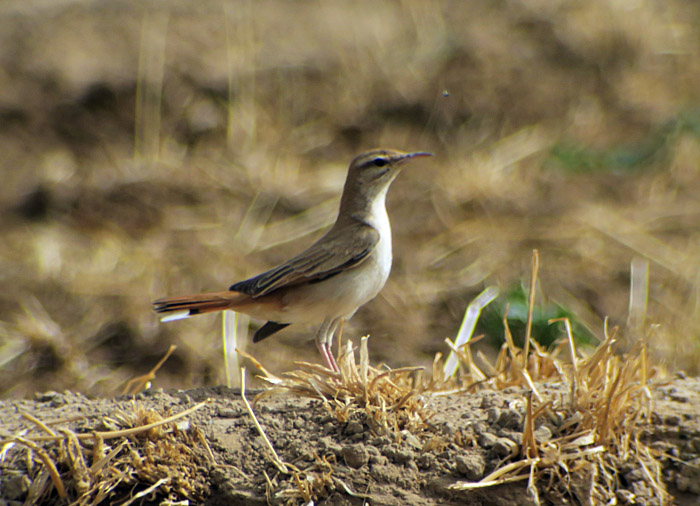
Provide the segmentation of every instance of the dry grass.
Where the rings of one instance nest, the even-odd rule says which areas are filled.
[[[338,359],[340,373],[334,373],[322,366],[308,363],[297,363],[298,369],[287,373],[281,378],[273,375],[255,360],[256,364],[264,373],[263,380],[273,386],[258,398],[283,392],[287,392],[297,395],[323,399],[326,407],[342,423],[348,422],[353,414],[359,409],[364,413],[372,431],[379,434],[395,434],[402,430],[417,431],[425,427],[425,423],[432,414],[425,409],[419,396],[421,391],[415,384],[420,381],[415,373],[422,372],[422,367],[408,367],[396,369],[377,369],[369,365],[368,338],[363,337],[360,346],[360,362],[356,363],[352,342],[347,340],[345,350]]]
[[[668,504],[669,496],[661,480],[660,466],[651,450],[637,438],[642,426],[650,420],[652,409],[652,390],[664,380],[655,369],[648,368],[645,346],[641,344],[633,351],[620,357],[613,352],[616,330],[609,334],[606,327],[606,340],[589,357],[574,352],[573,337],[551,352],[542,349],[533,341],[533,350],[527,360],[527,367],[523,367],[524,350],[505,344],[495,363],[479,367],[468,350],[460,353],[466,373],[460,380],[463,389],[477,385],[501,390],[510,386],[526,387],[531,392],[523,401],[526,405],[522,445],[516,458],[477,483],[459,483],[452,486],[456,490],[468,490],[519,480],[530,480],[529,491],[536,491],[535,484],[545,484],[543,489],[551,497],[559,497],[562,501],[573,496],[580,503],[605,504],[618,499],[617,494],[622,487],[618,473],[624,462],[632,462],[643,470],[654,500],[659,504]],[[566,384],[566,392],[546,395],[539,392],[537,385],[545,382]],[[538,440],[534,428],[544,421],[546,425],[555,427],[551,439]]]
[[[100,426],[84,433],[76,433],[60,426],[55,429],[27,413],[22,415],[28,426],[15,435],[2,434],[0,456],[5,468],[24,472],[30,484],[24,504],[54,504],[57,500],[72,506],[91,506],[104,503],[114,497],[129,497],[124,506],[134,503],[143,497],[155,494],[167,501],[196,500],[206,495],[208,485],[201,466],[214,457],[199,430],[180,420],[205,405],[201,403],[178,414],[164,418],[155,410],[146,410],[135,404],[128,410],[115,410],[113,414],[100,420]]]
[[[423,436],[430,432],[428,421],[432,414],[425,402],[424,396],[468,394],[476,389],[500,390],[513,386],[529,388],[530,394],[523,398],[521,405],[526,406],[523,427],[523,443],[496,469],[478,482],[458,482],[449,487],[456,491],[467,491],[528,479],[528,492],[538,504],[540,493],[547,494],[548,500],[569,501],[584,504],[605,504],[619,500],[620,494],[627,493],[626,501],[634,499],[621,483],[620,471],[627,462],[642,470],[653,500],[659,504],[668,504],[670,497],[662,480],[656,453],[637,438],[642,426],[650,420],[652,409],[652,389],[663,381],[656,370],[648,368],[645,346],[640,346],[631,353],[620,356],[613,353],[614,331],[605,340],[590,357],[573,352],[573,340],[564,342],[552,352],[541,349],[533,340],[527,368],[523,368],[524,350],[510,345],[504,346],[495,363],[478,366],[467,346],[458,353],[465,372],[457,379],[441,380],[443,365],[437,356],[431,380],[416,382],[415,368],[400,370],[378,369],[369,365],[365,338],[360,348],[360,363],[356,365],[353,351],[349,348],[340,358],[341,374],[337,375],[320,366],[300,363],[298,369],[280,378],[267,374],[264,379],[274,385],[261,397],[283,392],[322,399],[340,423],[347,423],[354,414],[361,413],[373,432],[403,438],[408,434]],[[285,496],[308,500],[318,498],[328,485],[333,466],[325,461],[323,476],[311,472],[315,479],[298,481],[308,484],[303,493],[297,488],[288,489]],[[541,437],[534,427],[554,427],[550,437]],[[541,393],[536,385],[549,382],[548,394]],[[567,387],[552,394],[552,383]],[[576,360],[570,361],[567,351],[571,352]]]

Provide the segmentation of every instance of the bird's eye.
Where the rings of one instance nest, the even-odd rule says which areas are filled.
[[[387,165],[388,163],[388,161],[384,158],[376,158],[373,162],[374,165],[378,167],[383,167]]]

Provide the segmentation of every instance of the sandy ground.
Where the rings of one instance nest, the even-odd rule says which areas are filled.
[[[201,440],[191,438],[189,493],[193,504],[228,505],[298,504],[305,501],[291,469],[302,482],[309,485],[309,496],[316,504],[431,505],[535,505],[526,488],[526,481],[466,492],[450,490],[451,484],[479,481],[495,469],[515,459],[511,452],[521,441],[524,412],[523,391],[514,388],[506,392],[483,391],[478,393],[422,398],[433,415],[419,430],[389,431],[358,410],[346,416],[316,400],[277,396],[260,400],[255,408],[260,423],[283,463],[291,464],[286,474],[275,465],[240,398],[240,393],[223,387],[176,391],[148,391],[132,398],[92,399],[72,392],[38,394],[34,400],[0,402],[0,417],[3,421],[3,438],[27,428],[27,438],[37,434],[37,427],[19,415],[27,411],[57,432],[64,427],[81,434],[114,428],[115,422],[105,428],[105,420],[119,420],[118,414],[152,409],[162,414],[176,414],[204,400],[206,405],[183,419],[189,422],[182,434],[200,431],[212,452],[210,459]],[[635,434],[658,458],[662,480],[673,497],[664,504],[700,505],[700,417],[696,406],[700,405],[700,380],[678,378],[656,391],[652,417],[639,423]],[[565,485],[542,476],[537,482],[541,504],[599,504],[590,487],[590,478],[583,467],[573,471]],[[23,504],[28,489],[26,449],[18,444],[0,463],[0,495],[7,505]],[[658,504],[644,480],[644,471],[632,454],[627,461],[612,471],[618,484],[617,496],[622,504]],[[161,456],[154,451],[148,456],[161,466],[160,473],[139,474],[134,481],[114,489],[109,500],[116,505],[145,489],[164,476],[176,474],[175,469],[187,460],[173,452]],[[557,437],[558,428],[555,420],[541,416],[536,425],[538,438],[547,441]],[[171,501],[187,497],[161,489],[138,504],[158,504],[169,495]],[[75,478],[63,463],[58,465],[71,499],[75,500]],[[556,394],[561,385],[538,385],[544,395]],[[54,491],[39,504],[54,504],[57,498]],[[106,439],[103,454],[118,444]]]

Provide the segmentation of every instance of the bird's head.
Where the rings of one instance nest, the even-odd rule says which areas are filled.
[[[359,155],[352,160],[349,169],[348,178],[356,179],[361,186],[371,185],[385,186],[383,185],[389,183],[395,178],[403,164],[411,159],[419,157],[432,156],[432,154],[427,152],[404,152],[396,150],[384,149],[376,149]]]
[[[380,197],[383,206],[383,198],[389,186],[398,174],[403,164],[412,159],[433,155],[427,152],[405,152],[387,149],[376,149],[361,154],[354,158],[350,164],[347,178],[340,206],[349,209],[370,209],[375,201]]]

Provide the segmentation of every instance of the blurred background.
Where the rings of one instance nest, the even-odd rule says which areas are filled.
[[[173,343],[179,347],[158,373],[155,386],[184,388],[224,382],[220,316],[210,315],[162,325],[150,309],[153,298],[223,289],[304,249],[333,222],[348,162],[356,153],[375,147],[433,151],[436,157],[411,165],[394,184],[387,200],[394,236],[394,268],[386,288],[345,326],[344,337],[355,341],[369,333],[372,360],[394,367],[431,364],[436,351],[447,352],[443,339],[455,336],[467,304],[486,286],[497,285],[502,293],[482,318],[485,348],[503,341],[502,318],[507,305],[519,340],[533,248],[541,253],[535,337],[561,338],[561,325],[547,326],[548,317],[570,316],[582,345],[598,343],[606,316],[626,346],[645,338],[655,360],[670,369],[698,373],[700,355],[700,3],[681,0],[527,0],[296,2],[283,1],[3,0],[0,13],[0,395],[20,398],[42,390],[74,389],[93,394],[116,394],[128,379],[148,371]],[[314,328],[290,328],[258,345],[243,346],[275,373],[290,369],[294,360],[320,361],[312,340]],[[637,296],[630,325],[630,264],[637,261]]]

